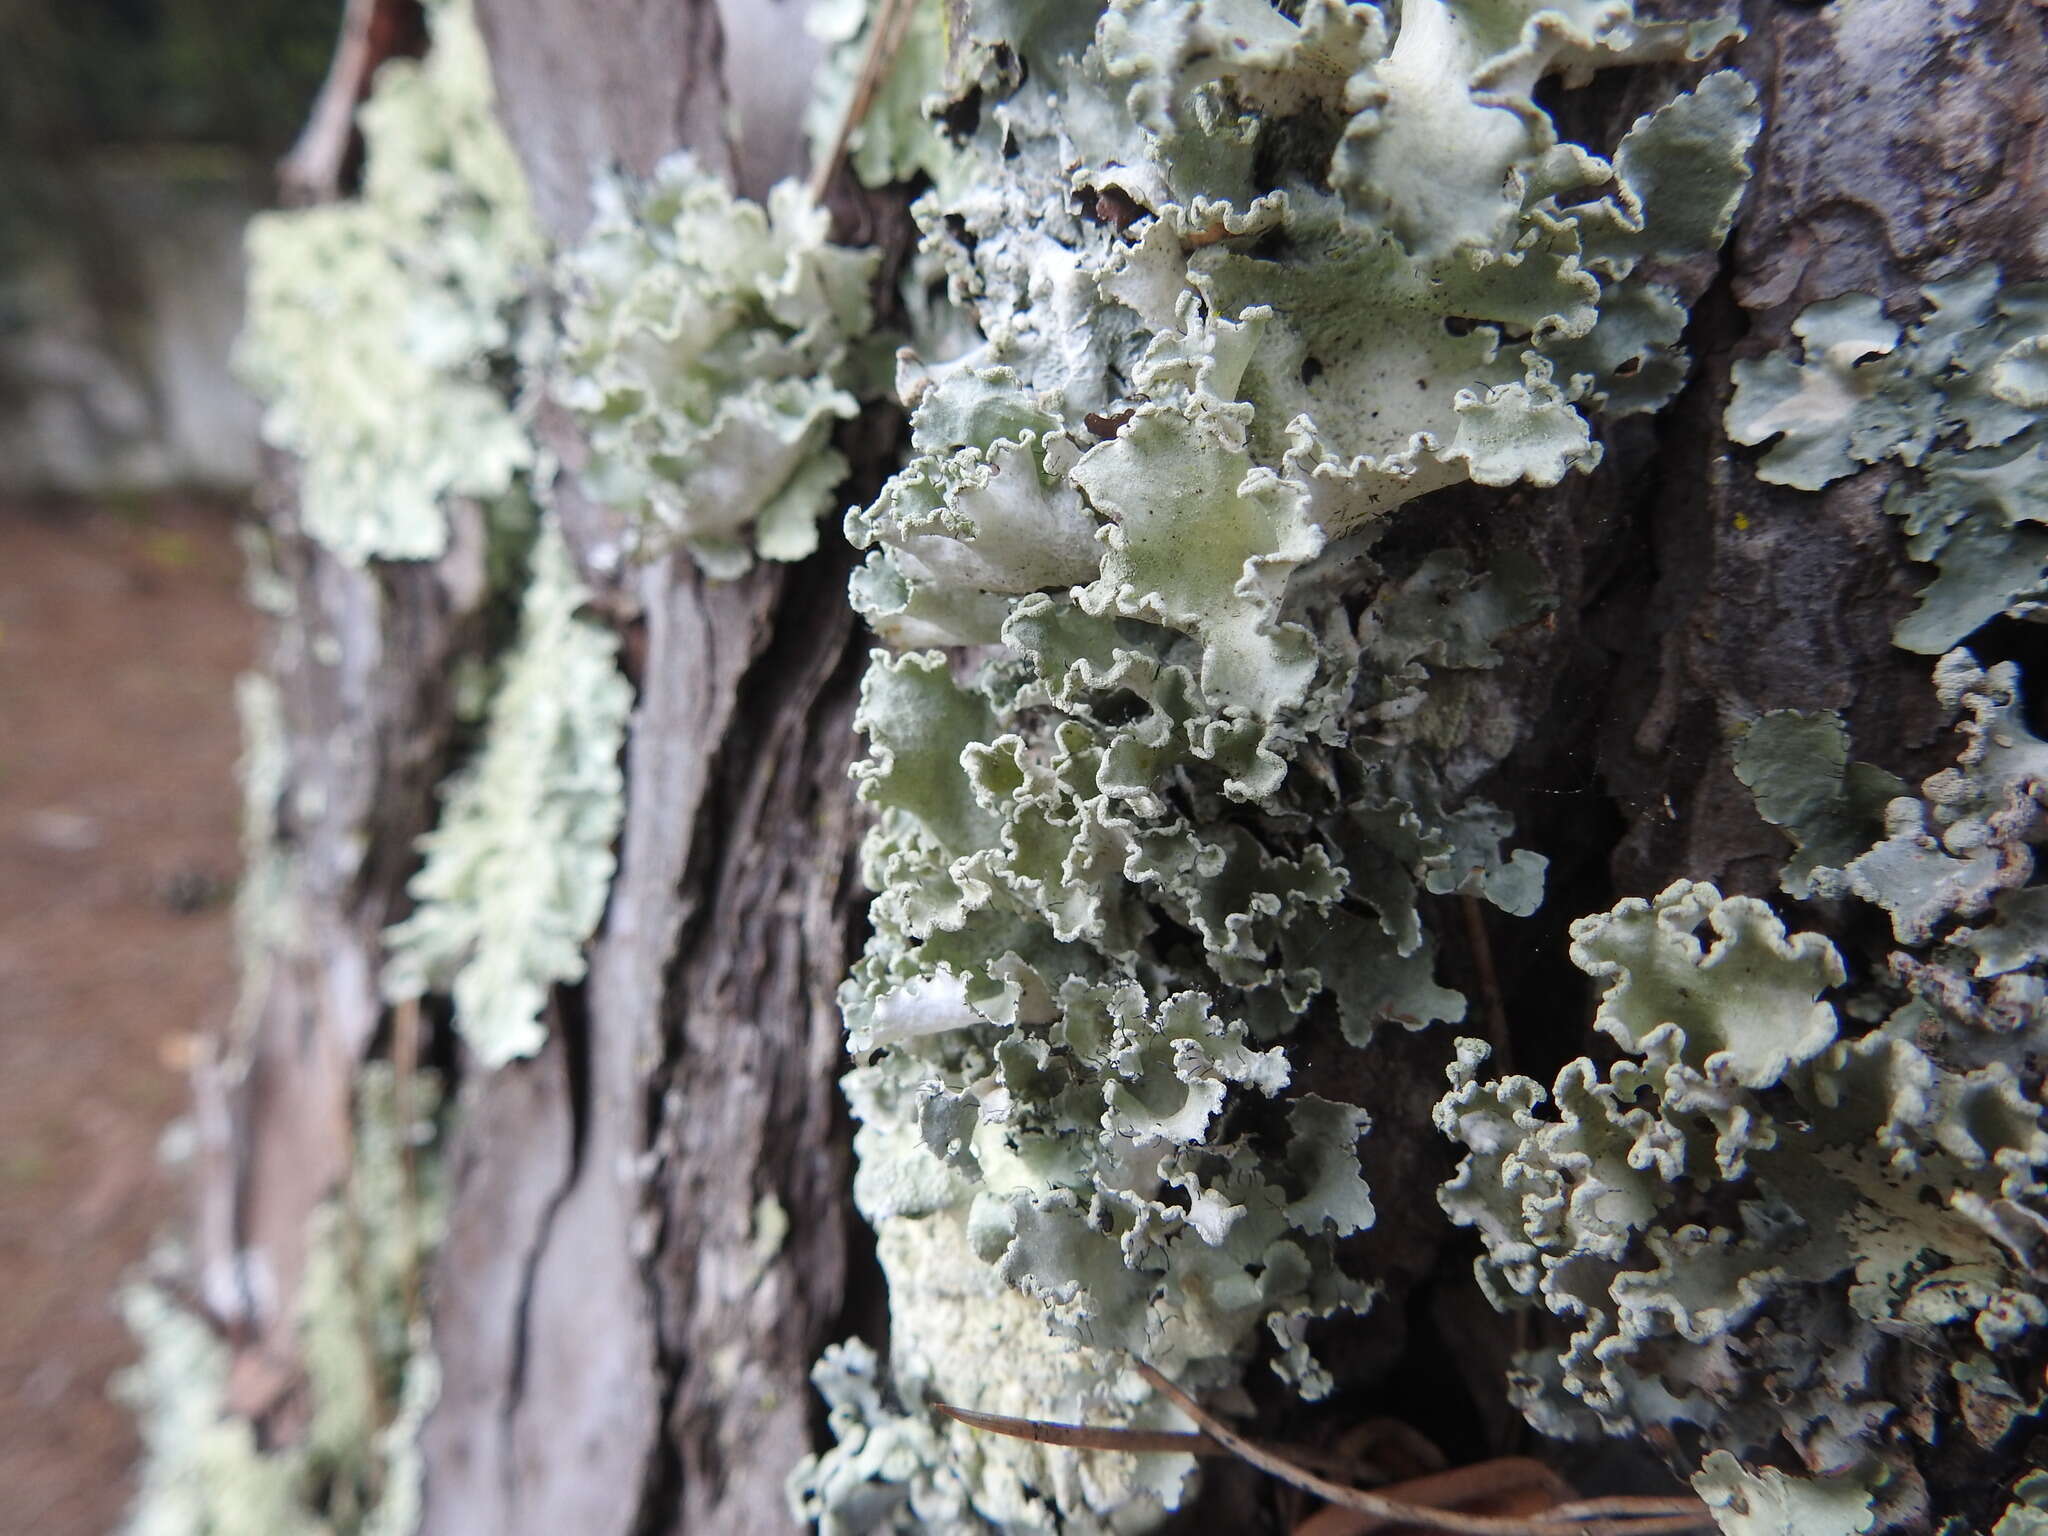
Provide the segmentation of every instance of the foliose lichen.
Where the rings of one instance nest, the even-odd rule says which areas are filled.
[[[613,846],[623,815],[624,781],[619,756],[634,695],[617,662],[618,640],[614,630],[580,612],[588,598],[556,523],[544,517],[523,595],[519,636],[491,701],[479,750],[443,787],[441,819],[420,841],[424,862],[407,887],[417,907],[386,933],[385,995],[395,1001],[440,991],[452,994],[454,1026],[484,1066],[495,1067],[538,1050],[546,1036],[543,1016],[551,986],[583,977],[585,944],[598,926],[616,866]]]
[[[1957,764],[1888,803],[1878,841],[1850,852],[1843,839],[1847,752],[1838,721],[1768,716],[1746,757],[1763,807],[1801,846],[1787,885],[1865,900],[1889,911],[1897,944],[1886,975],[1850,987],[1836,946],[1815,933],[1789,936],[1764,903],[1687,882],[1574,924],[1573,961],[1606,986],[1596,1022],[1623,1054],[1604,1074],[1587,1059],[1567,1065],[1549,1092],[1523,1076],[1481,1081],[1484,1045],[1465,1041],[1438,1119],[1470,1152],[1441,1196],[1453,1219],[1477,1229],[1485,1245],[1479,1281],[1500,1306],[1542,1306],[1576,1328],[1562,1353],[1526,1357],[1513,1392],[1531,1421],[1553,1434],[1653,1434],[1707,1459],[1694,1482],[1730,1533],[1927,1529],[1926,1459],[1990,1453],[2043,1404],[2041,1368],[2048,1350],[2048,1116],[2040,1090],[2048,1014],[2048,926],[2029,880],[2048,821],[2048,748],[2026,727],[2010,662],[1985,670],[1960,650],[1940,661],[1935,682],[1965,741]]]
[[[830,215],[792,181],[772,188],[765,206],[736,196],[686,153],[667,158],[647,179],[602,176],[594,189],[595,217],[580,242],[557,259],[554,282],[565,301],[551,387],[582,425],[590,448],[582,483],[597,499],[630,510],[644,550],[685,545],[708,574],[730,577],[746,571],[754,556],[794,561],[816,549],[816,523],[847,467],[828,439],[836,423],[857,413],[855,345],[871,328],[870,286],[879,256],[829,243]]]
[[[631,511],[640,556],[682,545],[714,576],[737,576],[754,558],[797,559],[816,547],[816,521],[846,469],[828,437],[869,389],[874,254],[831,246],[828,215],[791,184],[752,204],[679,155],[644,180],[600,177],[588,235],[553,262],[531,214],[518,163],[494,116],[488,63],[469,0],[429,0],[430,52],[383,67],[359,119],[366,149],[361,193],[329,206],[264,216],[251,227],[249,316],[238,365],[266,402],[265,437],[296,456],[300,525],[348,563],[439,557],[448,547],[451,498],[481,503],[483,575],[466,599],[487,620],[497,597],[518,594],[519,638],[502,658],[481,647],[455,658],[449,690],[470,753],[443,786],[440,822],[422,841],[411,915],[386,931],[382,990],[395,1007],[447,992],[455,1028],[487,1070],[538,1050],[551,988],[578,980],[612,880],[625,789],[618,759],[633,698],[612,628],[582,612],[588,597],[551,511],[531,538],[533,502],[549,502],[558,465],[528,431],[538,398],[548,392],[585,428],[584,489]],[[365,1246],[403,1205],[364,1153],[346,1189],[318,1214],[298,1297],[311,1424],[289,1448],[259,1452],[250,1425],[226,1412],[227,1350],[156,1290],[138,1290],[128,1303],[148,1344],[150,1467],[135,1522],[149,1532],[408,1532],[417,1522],[420,1467],[415,1435],[435,1393],[433,1361],[410,1311],[395,1311]],[[241,908],[245,998],[261,1000],[274,956],[298,944],[299,865],[277,831],[295,749],[275,687],[257,678],[244,685],[247,874]],[[260,563],[263,603],[300,644],[290,588]],[[411,1271],[437,1236],[437,1219],[407,1229]],[[385,1091],[375,1063],[361,1077],[366,1097]],[[764,1242],[780,1212],[762,1208]]]
[[[1754,797],[1762,818],[1785,831],[1797,850],[1781,871],[1781,888],[1796,899],[1841,895],[1844,884],[1835,875],[1882,835],[1885,807],[1907,792],[1905,784],[1894,775],[1871,764],[1850,760],[1848,727],[1834,711],[1769,711],[1750,723],[1733,748],[1733,770]]]
[[[1718,1528],[1727,1536],[1860,1536],[1871,1529],[1872,1503],[1868,1486],[1859,1477],[1794,1477],[1772,1466],[1753,1472],[1725,1450],[1709,1453],[1693,1485],[1713,1513]]]
[[[311,1216],[306,1273],[296,1308],[306,1418],[302,1431],[284,1446],[260,1445],[253,1424],[228,1407],[229,1345],[211,1322],[184,1306],[163,1284],[143,1279],[123,1289],[120,1309],[141,1346],[140,1362],[117,1379],[115,1391],[136,1411],[143,1442],[136,1495],[125,1528],[129,1536],[406,1536],[417,1527],[422,1477],[416,1434],[438,1391],[438,1372],[421,1303],[420,1270],[443,1228],[445,1193],[440,1163],[430,1152],[440,1088],[432,1072],[413,1072],[401,1083],[388,1063],[369,1064],[358,1077],[354,1155],[348,1180]]]
[[[249,226],[247,317],[237,352],[237,369],[265,404],[262,436],[302,460],[297,491],[305,530],[346,560],[435,558],[446,547],[445,497],[498,497],[531,461],[533,447],[494,372],[509,367],[523,322],[521,302],[542,264],[543,248],[516,159],[494,116],[489,66],[468,0],[433,0],[428,9],[433,43],[425,58],[385,64],[358,118],[365,145],[363,186],[353,199],[257,216]]]
[[[1370,1305],[1372,1202],[1355,1156],[1365,1112],[1291,1088],[1287,1037],[1306,1016],[1365,1049],[1378,1029],[1460,1019],[1464,999],[1437,982],[1419,894],[1464,892],[1524,914],[1540,901],[1543,864],[1469,788],[1515,744],[1514,713],[1485,706],[1500,640],[1549,604],[1542,569],[1509,552],[1484,570],[1448,543],[1378,548],[1401,506],[1454,483],[1550,485],[1599,458],[1587,412],[1654,410],[1681,382],[1684,301],[1663,274],[1726,236],[1758,123],[1752,89],[1722,71],[1642,117],[1609,157],[1560,139],[1535,87],[1636,60],[1701,58],[1728,29],[1640,23],[1629,10],[1425,2],[1393,15],[1365,3],[977,3],[948,8],[943,89],[924,101],[940,151],[911,148],[901,80],[882,85],[872,162],[929,174],[898,389],[911,410],[912,459],[846,529],[867,555],[852,597],[882,640],[862,689],[860,795],[877,817],[862,851],[875,934],[846,989],[860,1208],[875,1226],[893,1308],[888,1390],[871,1355],[842,1350],[819,1367],[841,1445],[793,1479],[797,1507],[827,1530],[1135,1530],[1179,1500],[1186,1462],[1052,1451],[924,1421],[928,1397],[1025,1417],[1155,1425],[1166,1416],[1124,1361],[1135,1353],[1195,1388],[1233,1384],[1263,1335],[1281,1375],[1312,1397],[1331,1384],[1305,1342],[1309,1320]]]
[[[1583,1059],[1564,1069],[1549,1097],[1529,1079],[1478,1080],[1484,1048],[1468,1041],[1440,1121],[1471,1149],[1443,1203],[1486,1242],[1480,1277],[1501,1305],[1543,1305],[1578,1329],[1560,1356],[1530,1355],[1515,1390],[1532,1422],[1557,1433],[1662,1434],[1676,1461],[1705,1454],[1694,1482],[1724,1530],[1745,1535],[1928,1529],[2044,1407],[2040,1367],[2048,1352],[2048,1132],[2040,1079],[2048,999],[2048,903],[2032,880],[2048,797],[2048,750],[2027,724],[2015,664],[1983,668],[1958,649],[1935,666],[1935,692],[1965,741],[1957,762],[1914,794],[1886,770],[1850,759],[1848,727],[1833,712],[1770,711],[1734,744],[1734,770],[1795,847],[1780,884],[1795,899],[1861,900],[1887,912],[1896,946],[1877,975],[1846,989],[1843,958],[1818,934],[1790,939],[1762,904],[1686,884],[1576,925],[1574,959],[1610,984],[1598,1021],[1627,1054],[1603,1076]],[[1904,525],[1907,553],[1938,571],[1894,636],[1901,648],[1936,655],[1994,618],[2035,616],[2048,582],[2048,286],[2004,284],[1990,264],[1923,290],[1927,311],[1909,327],[1888,320],[1876,298],[1853,293],[1809,307],[1792,325],[1803,350],[1736,363],[1726,427],[1736,442],[1771,445],[1755,464],[1760,479],[1810,491],[1887,460],[1906,467],[1884,504]],[[2042,1484],[2017,1485],[1997,1531],[2033,1529]],[[1693,936],[1705,920],[1719,937],[1709,951]],[[1979,1527],[1954,1515],[1944,1536]]]
[[[1914,471],[1888,492],[1885,508],[1902,522],[1910,558],[1937,566],[1936,577],[1895,632],[1896,643],[1909,651],[1938,656],[1999,613],[2033,614],[2048,590],[2048,284],[2005,284],[1990,264],[1923,289],[1927,313],[1907,327],[1890,320],[1876,297],[1853,293],[1812,305],[1792,324],[1802,355],[1781,352],[1734,364],[1735,391],[1725,416],[1729,436],[1743,444],[1774,442],[1756,465],[1760,479],[1815,491],[1866,466],[1892,460]]]
[[[2014,1486],[2012,1499],[1991,1532],[1993,1536],[2048,1536],[2048,1471],[2036,1469],[2026,1474]]]

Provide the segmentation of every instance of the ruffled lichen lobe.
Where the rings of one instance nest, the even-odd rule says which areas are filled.
[[[264,441],[298,456],[298,514],[306,532],[348,562],[434,559],[448,547],[446,499],[502,497],[535,459],[529,434],[496,375],[511,368],[533,321],[526,298],[545,266],[545,252],[517,160],[495,116],[488,59],[468,0],[435,0],[429,7],[432,43],[426,57],[383,65],[358,119],[365,146],[364,175],[358,195],[335,203],[259,215],[248,227],[248,309],[236,359],[238,371],[264,403]]]
[[[2048,593],[2048,284],[2003,282],[1998,267],[1988,264],[1922,289],[1923,313],[1908,326],[1890,319],[1872,295],[1850,293],[1812,305],[1792,323],[1799,347],[1734,364],[1735,392],[1725,415],[1729,437],[1741,444],[1771,444],[1756,464],[1760,479],[1814,491],[1870,465],[1893,463],[1907,470],[1886,495],[1885,509],[1900,520],[1910,559],[1937,567],[1916,608],[1894,630],[1899,647],[1938,656],[1998,615],[2031,616]]]
[[[610,628],[582,611],[587,596],[557,524],[549,517],[534,542],[517,637],[489,703],[481,746],[443,787],[440,821],[420,841],[423,864],[407,885],[415,909],[385,932],[384,992],[397,1004],[435,992],[452,997],[454,1026],[485,1069],[534,1054],[546,1039],[545,1016],[551,988],[583,979],[586,945],[598,927],[616,867],[614,844],[624,816],[624,774],[619,760],[634,695],[617,662],[618,638]]]
[[[563,297],[562,330],[550,368],[552,392],[582,426],[589,449],[581,480],[592,496],[627,512],[638,549],[648,556],[680,543],[711,576],[736,577],[761,558],[798,560],[817,548],[817,523],[848,466],[829,440],[835,425],[857,413],[855,347],[872,325],[869,289],[878,256],[829,243],[830,216],[791,181],[777,185],[763,205],[737,196],[688,154],[679,152],[642,179],[613,175],[597,181],[591,226],[556,262],[554,282]]]
[[[891,1359],[836,1352],[819,1369],[841,1443],[792,1482],[799,1509],[827,1530],[1141,1530],[1185,1496],[1187,1465],[1001,1441],[924,1416],[930,1399],[1029,1417],[1151,1426],[1171,1419],[1127,1366],[1136,1355],[1196,1389],[1232,1389],[1256,1354],[1309,1398],[1334,1385],[1309,1345],[1312,1322],[1372,1306],[1374,1205],[1356,1151],[1372,1117],[1300,1085],[1289,1043],[1307,1029],[1367,1052],[1379,1031],[1461,1020],[1465,999],[1437,981],[1423,893],[1468,895],[1521,915],[1541,902],[1544,863],[1471,788],[1516,742],[1475,685],[1554,600],[1535,561],[1387,533],[1420,498],[1452,486],[1552,485],[1599,462],[1592,417],[1658,408],[1682,382],[1685,300],[1664,274],[1725,238],[1746,178],[1756,95],[1732,72],[1713,72],[1639,119],[1609,154],[1564,141],[1532,92],[1615,64],[1702,59],[1728,30],[1534,5],[1178,3],[970,3],[913,19],[898,74],[884,81],[853,151],[870,176],[926,175],[897,384],[910,413],[911,459],[845,527],[865,556],[852,599],[881,640],[862,690],[859,794],[875,818],[862,850],[875,933],[845,989],[861,1205],[891,1284]],[[849,69],[863,36],[837,7],[825,18]],[[980,1337],[1020,1364],[992,1382]],[[944,78],[910,84],[942,49]]]
[[[400,1072],[382,1062],[365,1067],[357,1082],[352,1166],[345,1182],[308,1219],[306,1271],[294,1311],[300,1373],[292,1384],[299,1415],[283,1441],[268,1440],[230,1405],[231,1346],[222,1331],[172,1279],[178,1266],[167,1248],[154,1261],[165,1274],[133,1280],[120,1295],[121,1310],[140,1347],[140,1361],[116,1380],[115,1392],[136,1411],[143,1445],[136,1492],[124,1529],[130,1536],[407,1536],[417,1528],[424,1474],[416,1437],[439,1392],[439,1371],[422,1303],[421,1270],[443,1231],[447,1195],[440,1160],[432,1154],[441,1084],[431,1071]]]
[[[1561,1353],[1526,1356],[1515,1393],[1532,1422],[1554,1434],[1657,1435],[1706,1455],[1695,1482],[1726,1530],[1745,1534],[1929,1529],[1932,1458],[1992,1453],[2040,1407],[2040,1369],[2048,1357],[2048,1124],[2040,1072],[2048,1014],[2048,935],[2031,895],[2036,846],[2048,829],[2048,751],[2025,724],[2012,663],[1984,669],[1960,650],[1936,668],[1941,701],[1960,717],[1960,760],[1885,807],[1877,841],[1850,852],[1845,736],[1826,718],[1764,717],[1739,757],[1765,811],[1801,844],[1787,886],[1866,901],[1889,912],[1895,942],[1886,973],[1851,986],[1837,946],[1815,933],[1790,934],[1764,903],[1687,882],[1574,925],[1573,960],[1605,987],[1597,1024],[1624,1053],[1609,1069],[1573,1062],[1549,1090],[1523,1076],[1482,1081],[1483,1044],[1464,1041],[1438,1121],[1469,1153],[1441,1197],[1448,1212],[1483,1238],[1480,1282],[1501,1306],[1545,1308],[1576,1330]]]

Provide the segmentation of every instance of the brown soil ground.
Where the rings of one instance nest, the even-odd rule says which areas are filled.
[[[107,1396],[108,1378],[133,1356],[111,1293],[178,1209],[178,1185],[155,1164],[158,1138],[187,1103],[183,1068],[194,1032],[218,1025],[233,1001],[229,890],[238,864],[234,677],[252,661],[256,621],[243,602],[230,511],[182,501],[120,511],[0,505],[0,1531],[9,1536],[96,1536],[115,1527],[128,1496],[135,1439],[125,1411]]]

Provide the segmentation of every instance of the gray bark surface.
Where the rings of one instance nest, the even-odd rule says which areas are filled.
[[[842,551],[794,569],[762,565],[737,582],[706,582],[686,554],[608,584],[603,553],[617,533],[569,484],[563,491],[571,544],[618,614],[639,625],[628,650],[640,697],[627,745],[628,806],[619,873],[582,997],[558,1019],[551,1105],[515,1109],[532,1091],[506,1073],[476,1086],[457,1142],[479,1181],[458,1186],[457,1209],[501,1239],[441,1264],[434,1308],[444,1370],[469,1407],[437,1415],[428,1437],[430,1467],[447,1451],[468,1471],[461,1483],[430,1476],[426,1533],[788,1529],[781,1481],[812,1439],[808,1365],[835,1332],[844,1294],[851,1169],[837,1101],[839,1024],[831,993],[852,958],[850,724],[857,665]],[[798,5],[552,5],[490,0],[480,6],[506,121],[554,238],[580,232],[592,172],[610,163],[643,172],[670,150],[688,148],[751,194],[803,169],[797,120],[812,63]],[[439,1319],[470,1310],[478,1282],[510,1304],[512,1328],[452,1345]],[[528,1137],[527,1118],[568,1115],[572,1151],[565,1167],[549,1139]],[[757,1238],[764,1201],[788,1214],[789,1237],[773,1252]],[[542,428],[570,465],[582,457],[571,426],[551,414]],[[534,1202],[528,1181],[552,1191],[537,1224],[507,1227]]]
[[[561,995],[541,1058],[461,1085],[451,1229],[429,1284],[443,1395],[425,1430],[428,1536],[785,1532],[782,1478],[816,1433],[807,1367],[873,1281],[855,1235],[834,989],[861,941],[850,721],[863,649],[842,593],[850,558],[833,534],[809,562],[708,583],[685,556],[619,576],[605,558],[616,533],[568,476],[563,522],[608,615],[622,625],[638,700],[627,747],[628,802],[619,873],[585,986]],[[1861,755],[1911,773],[1939,756],[1926,665],[1888,642],[1917,585],[1873,470],[1814,495],[1759,483],[1720,429],[1731,358],[1781,347],[1805,304],[1859,288],[1909,308],[1916,286],[1998,258],[2012,280],[2043,275],[2045,13],[2022,1],[1863,0],[1759,12],[1735,60],[1762,91],[1767,115],[1756,183],[1722,268],[1693,273],[1695,379],[1669,414],[1613,431],[1602,470],[1554,492],[1449,492],[1428,505],[1480,554],[1512,544],[1540,559],[1562,595],[1553,620],[1519,634],[1493,686],[1515,749],[1479,787],[1516,813],[1523,841],[1553,857],[1551,899],[1537,918],[1470,933],[1455,902],[1433,910],[1445,975],[1484,1011],[1481,946],[1496,963],[1514,1066],[1540,1076],[1587,1045],[1586,989],[1564,960],[1564,923],[1684,875],[1759,893],[1772,889],[1782,848],[1728,768],[1729,727],[1771,707],[1843,708]],[[242,1330],[240,1405],[288,1428],[289,1325],[306,1213],[346,1166],[349,1080],[379,1037],[378,933],[395,916],[453,739],[450,663],[483,640],[480,534],[467,513],[444,561],[353,572],[295,532],[288,502],[272,525],[301,616],[272,654],[293,742],[288,841],[309,872],[296,955],[262,983],[252,1073],[206,1122],[224,1126],[206,1186],[207,1273]],[[810,67],[796,0],[479,0],[505,119],[553,236],[578,232],[597,165],[643,170],[675,147],[690,147],[751,193],[802,167],[794,120]],[[1459,1302],[1470,1257],[1438,1221],[1427,1187],[1450,1163],[1426,1126],[1449,1036],[1405,1041],[1371,1066],[1316,1048],[1297,1080],[1376,1110],[1366,1161],[1383,1213],[1373,1241],[1425,1305],[1383,1308],[1334,1341],[1333,1359],[1360,1381],[1392,1368],[1466,1382],[1478,1451],[1510,1449],[1518,1429],[1497,1388],[1511,1325]],[[1626,84],[1602,97],[1606,143],[1641,109]],[[855,461],[884,464],[892,426],[863,421]],[[551,417],[543,429],[567,465],[579,462],[573,430]],[[758,1240],[768,1199],[789,1217],[779,1249]],[[1283,1426],[1327,1435],[1338,1423],[1325,1411]]]
[[[271,917],[292,939],[260,974],[246,978],[243,1006],[252,1019],[245,1072],[204,1067],[196,1074],[200,1126],[210,1129],[199,1188],[198,1256],[203,1299],[238,1342],[231,1405],[262,1420],[292,1416],[295,1378],[292,1307],[304,1261],[307,1218],[349,1166],[353,1079],[384,1024],[378,981],[382,929],[400,915],[414,840],[433,823],[434,796],[456,727],[451,670],[483,642],[483,526],[474,506],[453,507],[449,551],[439,562],[366,571],[348,567],[300,532],[283,471],[269,510],[269,555],[291,597],[292,619],[277,626],[265,663],[281,700],[290,766],[274,816],[280,848],[299,867],[288,911]]]
[[[1998,0],[1962,5],[1936,0],[1874,0],[1851,5],[1774,7],[1734,60],[1759,85],[1766,120],[1753,182],[1730,251],[1727,281],[1695,315],[1692,338],[1700,369],[1690,393],[1660,425],[1658,479],[1646,501],[1652,582],[1628,594],[1636,613],[1612,632],[1627,645],[1616,680],[1624,704],[1602,741],[1602,770],[1631,823],[1615,864],[1621,894],[1649,894],[1681,873],[1759,895],[1775,890],[1783,839],[1760,821],[1730,767],[1728,730],[1770,708],[1839,709],[1849,718],[1856,755],[1916,778],[1939,765],[1938,726],[1925,660],[1894,648],[1889,634],[1931,572],[1906,563],[1896,522],[1880,509],[1897,469],[1877,467],[1812,494],[1763,482],[1749,469],[1760,451],[1731,446],[1721,429],[1730,362],[1791,346],[1791,324],[1809,304],[1853,291],[1879,295],[1898,319],[1918,316],[1918,288],[1997,260],[2007,281],[2037,280],[2048,267],[2040,232],[2048,223],[2048,122],[2039,84],[2048,72],[2048,28],[2038,7]]]

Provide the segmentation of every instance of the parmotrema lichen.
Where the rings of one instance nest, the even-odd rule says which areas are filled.
[[[2048,834],[2048,749],[2029,724],[2021,666],[1969,646],[1983,626],[2048,604],[2048,290],[1986,266],[1929,287],[1911,313],[1847,292],[1805,310],[1793,349],[1734,364],[1730,471],[1806,492],[1888,465],[1900,558],[1932,568],[1895,642],[1928,662],[1950,764],[1917,784],[1861,760],[1840,715],[1763,709],[1729,725],[1735,771],[1785,845],[1769,900],[1688,878],[1573,917],[1569,957],[1589,984],[1588,1051],[1541,1080],[1513,1071],[1439,967],[1441,913],[1469,904],[1524,918],[1545,904],[1546,860],[1479,789],[1529,728],[1497,683],[1506,643],[1561,600],[1542,562],[1431,514],[1439,492],[1505,520],[1515,497],[1598,472],[1613,423],[1662,410],[1687,386],[1689,313],[1740,213],[1764,116],[1754,86],[1724,61],[1735,14],[1670,21],[1623,0],[935,0],[917,5],[847,149],[859,179],[914,189],[915,247],[899,262],[833,242],[831,217],[792,181],[750,202],[687,154],[640,178],[593,166],[595,218],[582,241],[548,251],[495,121],[482,46],[463,0],[438,0],[427,58],[388,67],[363,114],[368,165],[358,198],[259,222],[244,369],[298,468],[307,532],[356,566],[440,558],[453,501],[485,503],[509,625],[385,958],[395,1003],[443,996],[479,1070],[513,1070],[544,1043],[551,988],[578,980],[613,877],[634,689],[572,557],[536,413],[558,405],[587,445],[581,492],[622,521],[624,562],[684,555],[713,583],[844,540],[858,554],[848,600],[873,637],[856,722],[870,933],[842,988],[859,1205],[889,1287],[888,1345],[835,1344],[816,1367],[835,1442],[791,1472],[791,1509],[826,1533],[1141,1533],[1198,1496],[1194,1457],[1075,1452],[969,1430],[929,1404],[1112,1428],[1185,1428],[1133,1362],[1227,1401],[1256,1373],[1314,1401],[1341,1385],[1313,1343],[1324,1319],[1371,1318],[1388,1270],[1377,1236],[1388,1200],[1418,1201],[1475,1247],[1478,1291],[1531,1323],[1502,1393],[1542,1436],[1651,1444],[1732,1536],[1942,1531],[1929,1471],[1960,1437],[1986,1450],[2040,1411],[2048,1343],[2048,907],[2034,852]],[[414,1503],[403,1440],[431,1399],[431,1343],[384,1293],[362,1295],[396,1412],[377,1424],[340,1368],[314,1374],[316,1442],[286,1458],[244,1443],[144,1366],[152,1465],[136,1529],[165,1535],[235,1530],[190,1490],[213,1467],[279,1512],[269,1529],[401,1533]],[[1368,1072],[1390,1040],[1426,1031],[1449,1077],[1433,1121],[1452,1177],[1437,1190],[1369,1188],[1358,1149],[1384,1130],[1307,1066],[1314,1037]],[[822,154],[839,127],[876,18],[862,0],[820,0],[810,22],[828,50],[810,124]],[[907,424],[892,476],[849,508],[844,424],[893,404]],[[1574,138],[1610,71],[1658,84],[1611,142]],[[2048,1482],[2001,1487],[1993,1536],[2048,1533]],[[207,1346],[137,1299],[152,1362]]]

